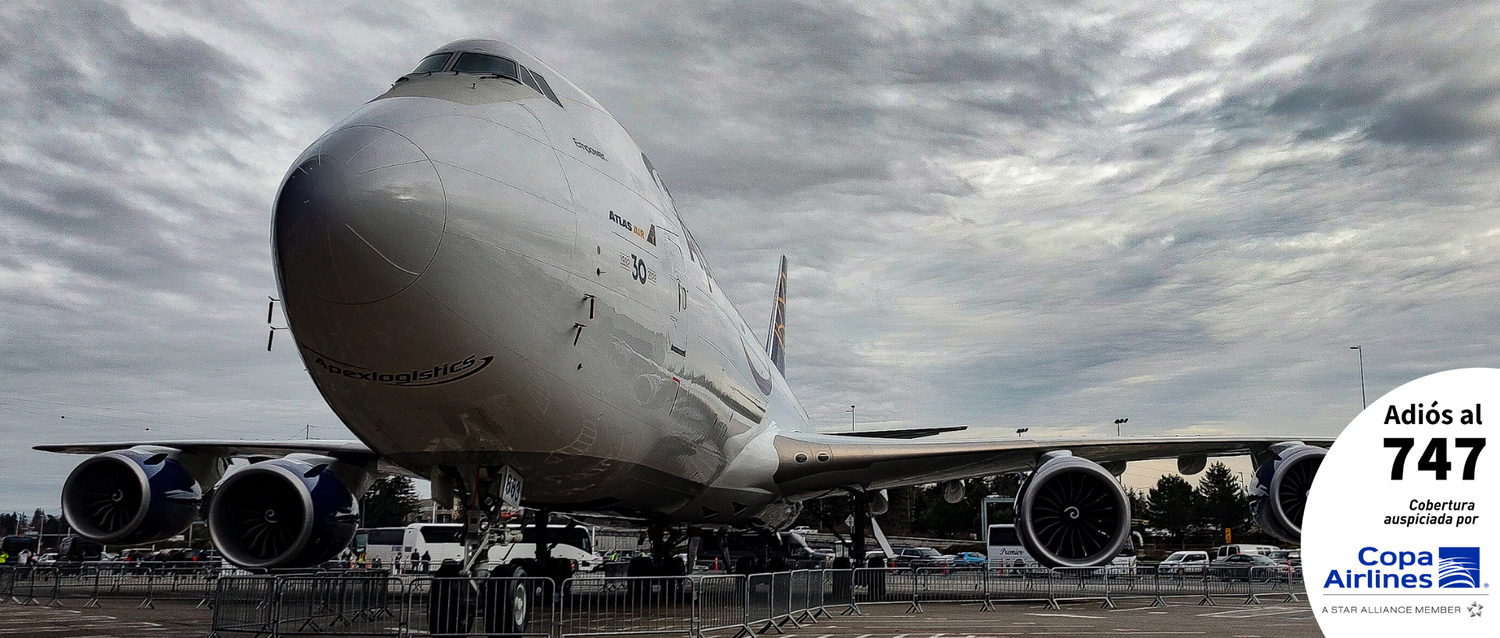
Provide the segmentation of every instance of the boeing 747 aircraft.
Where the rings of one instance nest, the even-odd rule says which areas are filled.
[[[294,341],[317,388],[359,441],[156,441],[37,446],[44,451],[93,454],[72,472],[63,489],[64,515],[77,533],[104,544],[141,544],[180,534],[206,508],[211,537],[226,559],[246,568],[317,565],[347,546],[357,521],[357,498],[381,471],[431,478],[435,499],[458,499],[470,514],[472,551],[483,557],[506,503],[543,511],[629,517],[669,532],[653,535],[653,557],[632,565],[632,574],[682,574],[674,549],[686,528],[777,530],[790,525],[807,499],[846,495],[856,504],[856,534],[884,507],[884,488],[939,483],[956,503],[968,478],[1014,472],[1030,474],[1017,500],[1017,531],[1033,557],[1052,567],[1108,564],[1129,536],[1130,503],[1116,478],[1129,460],[1176,458],[1183,473],[1197,473],[1210,455],[1251,454],[1255,465],[1255,519],[1264,530],[1289,541],[1298,540],[1306,495],[1329,441],[1250,437],[1168,437],[1097,439],[954,439],[926,436],[954,428],[835,435],[817,432],[785,380],[786,262],[784,258],[766,341],[758,340],[715,281],[709,262],[681,220],[665,182],[626,131],[599,103],[548,65],[512,45],[488,40],[463,40],[441,47],[309,146],[291,165],[275,203],[271,236],[277,281]],[[555,575],[563,568],[547,561],[544,527],[532,572]]]

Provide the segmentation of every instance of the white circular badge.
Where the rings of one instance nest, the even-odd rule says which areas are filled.
[[[1310,602],[1324,635],[1333,638],[1381,636],[1500,636],[1500,606],[1491,604],[1490,583],[1500,565],[1500,451],[1485,448],[1500,421],[1500,369],[1460,369],[1434,374],[1409,382],[1370,404],[1338,437],[1321,465],[1309,495],[1302,532],[1304,577]]]

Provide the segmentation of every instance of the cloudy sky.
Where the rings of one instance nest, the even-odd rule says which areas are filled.
[[[287,346],[265,353],[267,295],[275,294],[268,239],[271,202],[289,162],[317,136],[445,42],[473,36],[509,40],[547,61],[610,108],[662,171],[725,289],[756,330],[763,331],[778,255],[791,259],[787,377],[818,424],[847,428],[852,403],[863,426],[968,424],[1000,434],[1113,435],[1113,419],[1129,416],[1126,433],[1336,434],[1360,408],[1359,343],[1371,399],[1414,377],[1450,368],[1497,365],[1500,285],[1500,138],[1500,7],[1493,3],[1110,2],[1091,3],[666,3],[286,4],[6,3],[0,34],[0,509],[56,508],[60,483],[77,460],[30,451],[34,443],[114,439],[348,437]],[[1149,483],[1150,467],[1126,475]]]

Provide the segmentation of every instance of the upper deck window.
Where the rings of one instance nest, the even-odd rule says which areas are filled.
[[[439,53],[424,58],[411,73],[428,73],[440,71],[445,67],[449,59],[452,57],[452,53]]]
[[[455,72],[464,73],[492,74],[514,79],[518,79],[517,70],[517,64],[513,61],[508,59],[490,55],[467,52],[459,55],[458,59],[451,70]]]

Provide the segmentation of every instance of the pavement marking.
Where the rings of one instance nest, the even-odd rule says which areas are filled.
[[[1255,618],[1264,616],[1279,615],[1304,612],[1306,610],[1275,607],[1270,607],[1259,610],[1232,610],[1199,614],[1196,616],[1203,617],[1217,617],[1239,619]]]
[[[1034,613],[1028,612],[1025,614],[1030,616],[1047,617],[1080,618],[1087,619],[1104,619],[1104,616],[1097,616],[1055,613]]]

